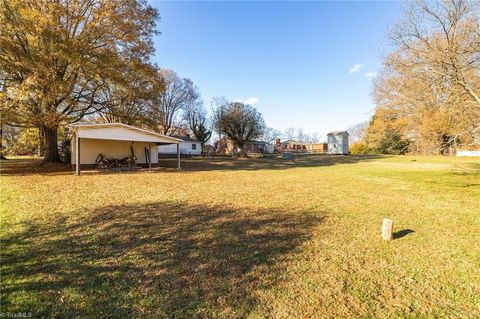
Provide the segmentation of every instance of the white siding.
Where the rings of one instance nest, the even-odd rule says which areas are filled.
[[[457,151],[456,154],[456,156],[461,157],[480,157],[480,151]]]
[[[348,155],[349,151],[348,134],[345,132],[337,134],[328,134],[328,153],[331,154],[339,154]]]
[[[343,141],[342,139],[343,144],[342,151],[344,155],[348,155],[349,153],[349,135],[346,133],[344,133],[343,136]]]
[[[80,138],[80,164],[94,164],[99,152],[111,158],[120,159],[131,155],[131,146],[133,146],[134,153],[137,158],[137,163],[142,164],[146,164],[145,151],[145,146],[148,150],[150,143],[152,165],[158,163],[158,155],[156,151],[156,143],[137,142],[123,141],[118,141],[98,139],[92,139]],[[72,152],[71,157],[71,163],[76,164],[75,143],[75,139],[72,139],[72,143],[71,148]]]
[[[274,153],[274,146],[271,144],[266,144],[265,147],[265,153],[270,153],[268,154]]]
[[[184,155],[201,155],[201,143],[196,141],[184,141],[180,143],[180,153]],[[158,153],[161,154],[177,154],[177,151],[176,144],[170,144],[166,145],[159,145],[158,148]],[[195,149],[193,149],[192,145],[195,145]]]

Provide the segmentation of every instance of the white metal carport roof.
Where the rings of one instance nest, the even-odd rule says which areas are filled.
[[[152,142],[168,144],[178,144],[183,140],[169,136],[168,136],[122,123],[94,123],[92,124],[73,124],[68,126],[75,129],[75,134],[80,138],[115,140],[146,142]]]
[[[76,175],[80,174],[80,139],[91,139],[114,140],[121,141],[144,142],[150,142],[160,144],[177,144],[177,168],[180,169],[180,156],[179,145],[182,140],[180,139],[168,136],[122,123],[93,123],[89,124],[73,124],[68,126],[74,129],[76,150],[75,155],[77,156]]]

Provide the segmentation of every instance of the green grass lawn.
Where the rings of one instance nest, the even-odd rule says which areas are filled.
[[[176,172],[173,161],[164,161],[167,167],[153,171],[105,173],[88,172],[76,177],[64,166],[38,166],[39,162],[31,159],[16,159],[1,162],[1,313],[30,312],[34,317],[57,318],[163,318],[480,318],[480,159],[470,158],[348,156],[342,157],[316,156],[287,161],[276,159],[234,160],[188,160],[183,164],[184,170]],[[380,239],[381,222],[386,216],[395,220],[395,239],[389,243]]]

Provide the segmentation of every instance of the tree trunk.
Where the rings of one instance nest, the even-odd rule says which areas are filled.
[[[3,127],[0,127],[0,159],[4,160],[7,159],[3,154]]]
[[[44,131],[42,127],[41,126],[38,130],[38,143],[37,156],[40,157],[44,155],[44,148],[45,144]]]
[[[238,157],[246,158],[248,157],[246,152],[245,151],[245,146],[244,148],[245,144],[243,143],[237,143],[238,153]]]
[[[44,133],[46,138],[46,143],[44,161],[47,162],[60,162],[60,159],[58,151],[57,132],[57,127],[53,128],[43,128]]]

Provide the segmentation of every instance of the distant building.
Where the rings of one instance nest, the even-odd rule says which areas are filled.
[[[307,151],[307,145],[308,143],[297,141],[292,140],[288,140],[281,142],[279,138],[276,141],[276,147],[278,152],[288,152],[303,153]]]
[[[289,140],[281,142],[280,139],[276,139],[275,144],[275,148],[278,153],[299,153],[318,154],[327,153],[327,143],[311,143]]]
[[[248,142],[245,144],[245,148],[247,152],[269,154],[274,152],[274,148],[272,144],[262,141],[253,140],[253,141]]]
[[[455,155],[459,157],[480,157],[480,145],[471,145],[469,146],[464,146],[457,149]]]
[[[328,144],[328,154],[339,154],[348,155],[349,153],[349,144],[348,139],[349,135],[347,131],[335,131],[327,134]]]
[[[480,151],[475,151],[463,150],[460,150],[456,151],[456,156],[461,157],[480,157]]]
[[[274,152],[274,148],[272,144],[262,141],[253,140],[245,143],[244,147],[244,151],[248,153],[257,153],[266,154]],[[239,151],[237,146],[230,139],[223,138],[213,143],[217,154],[224,155],[229,155],[237,153]]]
[[[225,138],[222,138],[214,142],[214,146],[215,154],[220,155],[229,155],[233,147],[233,143],[229,140]]]
[[[326,143],[310,143],[306,145],[307,151],[308,153],[315,154],[322,154],[327,153],[328,149],[328,144]]]
[[[201,142],[188,136],[171,136],[181,140],[180,145],[180,154],[183,155],[197,156],[201,155],[202,150],[201,147]],[[158,154],[162,155],[163,154],[176,154],[177,152],[175,143],[170,145],[161,145],[157,146]]]
[[[208,156],[213,155],[215,152],[215,147],[213,145],[207,144],[208,145],[204,145],[204,154]]]

